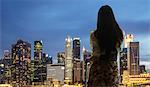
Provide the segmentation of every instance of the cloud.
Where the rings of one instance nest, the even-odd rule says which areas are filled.
[[[144,57],[140,58],[140,61],[149,61],[150,62],[150,56],[146,57],[142,56]],[[150,64],[150,63],[149,63],[149,64]]]
[[[76,37],[76,36],[80,37],[83,45],[90,49],[89,46],[89,37],[90,31],[95,29],[96,28],[97,16],[98,9],[103,5],[105,4],[109,4],[113,9],[117,20],[120,25],[120,27],[126,31],[127,32],[132,33],[140,37],[140,35],[148,35],[149,33],[149,21],[146,19],[150,19],[150,17],[148,14],[148,0],[141,1],[133,0],[129,2],[127,1],[112,1],[88,0],[78,0],[74,1],[70,0],[62,0],[64,1],[56,0],[12,0],[3,0],[2,9],[2,29],[1,27],[2,33],[2,49],[9,49],[11,48],[11,44],[16,42],[17,38],[20,38],[26,41],[29,41],[33,46],[33,41],[36,40],[40,40],[42,39],[44,43],[44,50],[45,52],[51,54],[49,55],[56,56],[56,52],[64,50],[64,40],[68,34],[72,37]],[[144,42],[144,47],[145,45],[148,42]],[[127,4],[131,2],[135,4]],[[147,49],[150,46],[146,45]],[[145,50],[145,48],[141,50]]]
[[[124,32],[131,33],[137,35],[145,34],[143,35],[145,35],[150,33],[150,20],[148,21],[125,21],[120,23],[121,28],[124,30],[126,31]]]
[[[150,51],[150,44],[149,46],[150,40],[150,35],[148,33],[147,35],[145,34],[141,35],[136,35],[135,37],[135,41],[139,41],[140,43],[140,54],[141,58],[150,58],[150,56],[148,56],[150,53],[149,49]]]

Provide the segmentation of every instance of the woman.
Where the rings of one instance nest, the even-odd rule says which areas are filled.
[[[106,5],[101,7],[98,13],[97,28],[94,32],[92,32],[90,37],[91,39],[91,43],[93,54],[91,58],[91,62],[92,62],[90,70],[89,80],[88,83],[88,87],[117,87],[118,85],[118,78],[117,61],[117,57],[118,51],[120,48],[121,44],[123,40],[123,35],[122,31],[119,27],[119,26],[116,21],[112,10],[110,6]]]

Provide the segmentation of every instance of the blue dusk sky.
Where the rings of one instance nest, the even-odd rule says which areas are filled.
[[[84,47],[90,50],[90,40],[89,42],[90,31],[96,29],[97,18],[97,14],[100,7],[107,4],[111,6],[115,15],[115,17],[121,29],[125,31],[125,34],[130,33],[134,35],[134,40],[140,42],[140,56],[141,64],[148,64],[150,65],[150,33],[150,0],[0,0],[0,50],[0,55],[2,58],[3,50],[9,49],[10,51],[11,45],[11,44],[16,43],[17,40],[20,39],[27,41],[32,44],[32,54],[33,52],[33,44],[35,40],[42,40],[43,42],[43,51],[49,54],[54,57],[56,57],[56,53],[60,51],[64,51],[65,39],[67,35],[69,35],[73,38],[76,37],[80,37],[82,46],[81,47],[85,46]]]

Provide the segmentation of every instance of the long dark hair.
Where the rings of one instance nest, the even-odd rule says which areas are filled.
[[[99,45],[101,50],[107,50],[109,51],[117,47],[117,45],[120,46],[122,41],[123,41],[123,35],[122,31],[116,21],[112,10],[110,6],[106,5],[104,6],[102,6],[99,11],[98,14],[97,25],[97,29],[94,33],[95,37],[98,39],[98,43]]]

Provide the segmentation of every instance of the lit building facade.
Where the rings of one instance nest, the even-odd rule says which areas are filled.
[[[58,63],[63,63],[64,65],[65,59],[65,52],[58,52],[57,55]]]
[[[28,68],[30,67],[31,55],[31,44],[22,40],[18,40],[17,43],[12,45],[12,58],[13,62],[11,68],[11,76],[12,82],[10,83],[12,83],[14,87],[21,87],[31,84],[30,71]]]
[[[122,71],[127,70],[127,48],[123,48],[123,49],[120,54],[120,71],[122,75],[123,73],[124,72]]]
[[[3,59],[11,59],[11,54],[9,50],[4,50],[3,58],[4,57]]]
[[[43,53],[42,63],[46,65],[47,64],[52,64],[53,63],[53,59],[51,55],[50,57],[49,54]]]
[[[123,80],[122,75],[124,70],[127,70],[127,48],[123,48],[121,52],[120,53],[120,69],[119,67],[120,71],[119,69],[120,73],[120,82],[122,82],[122,78]]]
[[[74,38],[73,41],[73,58],[76,59],[80,59],[80,38]]]
[[[47,66],[48,58],[48,54],[44,53],[42,53],[42,57],[41,62],[42,60],[40,67],[39,67],[41,71],[40,70],[41,77],[42,78],[40,78],[43,83],[46,79],[47,73]]]
[[[43,85],[45,80],[46,80],[47,74],[47,64],[52,64],[53,60],[52,62],[52,57],[47,54],[43,52],[43,45],[42,41],[34,41],[34,75],[33,84],[36,85]]]
[[[42,41],[34,41],[34,59],[37,60],[41,60],[42,59],[42,55],[43,45]]]
[[[133,42],[134,38],[133,34],[127,34],[124,39],[124,48],[128,48],[129,43],[132,42]]]
[[[128,64],[128,69],[129,75],[139,75],[140,74],[140,70],[139,67],[140,69],[139,64],[139,42],[130,42],[128,48],[127,59],[128,57],[128,62],[127,66]]]
[[[43,82],[42,73],[42,59],[43,53],[42,52],[43,48],[43,44],[42,41],[34,41],[34,80],[33,81],[34,83],[39,82]]]
[[[4,83],[5,75],[4,66],[3,59],[0,59],[0,84],[4,84],[5,82]]]
[[[4,65],[4,69],[5,75],[4,81],[6,84],[10,84],[11,82],[11,69],[12,61],[11,54],[9,50],[4,50],[3,61]]]
[[[31,72],[31,82],[33,82],[34,78],[34,60],[31,60],[30,64],[30,68],[29,68]]]
[[[47,79],[57,80],[60,81],[61,84],[64,84],[64,68],[65,70],[64,64],[47,64]]]
[[[121,50],[120,54],[119,58],[120,57],[119,63],[120,61],[119,65],[120,63],[119,68],[119,74],[120,80],[119,80],[121,84],[123,79],[122,76],[124,70],[128,70],[128,64],[129,66],[128,62],[129,64],[128,60],[131,58],[128,57],[129,53],[129,43],[132,42],[133,42],[134,38],[135,37],[131,34],[127,34],[124,38],[124,45],[122,51]]]
[[[52,57],[45,53],[43,53],[42,60],[41,68],[42,70],[42,74],[41,72],[42,76],[42,80],[45,81],[47,78],[47,64],[52,64],[53,63],[52,58]]]
[[[65,38],[65,82],[68,82],[72,84],[73,80],[73,62],[72,49],[72,40],[70,36],[67,36],[66,40]]]
[[[83,67],[82,72],[83,72],[82,77],[85,87],[87,86],[87,81],[88,83],[90,69],[91,64],[90,59],[92,55],[92,53],[87,50],[83,47],[83,51],[82,49],[83,55],[83,64],[82,69]]]
[[[12,87],[12,85],[8,84],[0,84],[0,87]]]
[[[129,75],[128,71],[125,70],[123,73],[123,82],[122,82],[125,87],[138,87],[136,86],[141,87],[147,87],[148,86],[149,87],[150,83],[150,74],[145,74],[133,75]]]
[[[80,38],[74,38],[73,41],[73,82],[76,83],[81,83],[82,81],[82,77],[81,74],[82,76],[82,71],[80,57]]]

